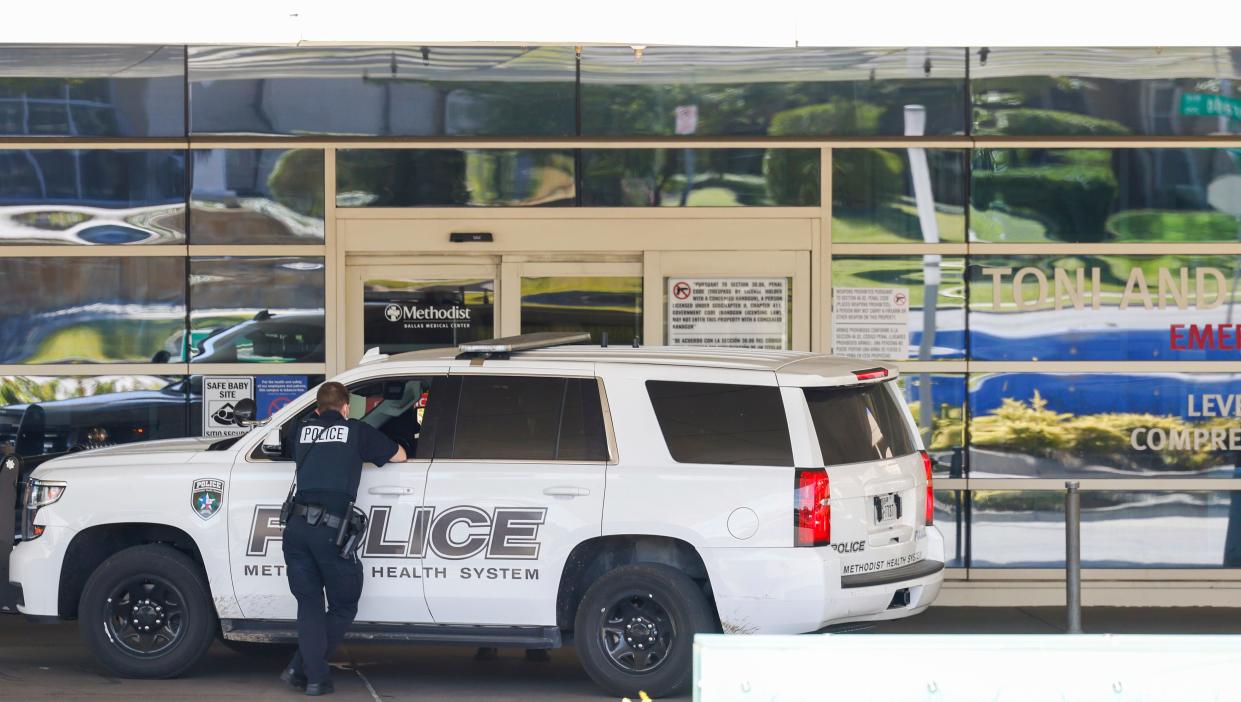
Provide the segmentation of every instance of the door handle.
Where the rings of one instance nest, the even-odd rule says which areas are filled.
[[[376,486],[368,489],[368,493],[374,495],[387,495],[391,496],[410,495],[414,494],[414,490],[412,487],[394,486]]]
[[[590,495],[590,490],[586,488],[574,486],[554,486],[543,489],[543,494],[550,496],[565,496],[569,497],[586,496]]]

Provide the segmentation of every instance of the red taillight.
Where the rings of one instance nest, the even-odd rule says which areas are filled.
[[[884,368],[875,368],[860,371],[856,371],[853,373],[857,380],[861,381],[878,379],[879,378],[884,378],[888,376],[888,370]]]
[[[926,451],[920,451],[924,466],[927,481],[926,490],[925,524],[929,526],[933,524],[934,516],[933,466],[931,459]]]
[[[796,546],[825,546],[830,544],[831,526],[830,491],[829,478],[826,470],[821,468],[814,469],[797,469],[795,476],[795,507],[794,518]]]

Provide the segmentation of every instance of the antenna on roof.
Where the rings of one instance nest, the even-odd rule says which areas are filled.
[[[601,338],[601,348],[607,348],[609,344],[609,336],[607,331],[603,331]]]
[[[632,348],[639,348],[641,344],[639,335],[635,335],[632,341]]]

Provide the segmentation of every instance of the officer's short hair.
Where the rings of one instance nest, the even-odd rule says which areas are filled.
[[[318,389],[316,398],[318,410],[329,409],[336,409],[349,404],[350,399],[348,391],[342,383],[332,381],[322,384]]]

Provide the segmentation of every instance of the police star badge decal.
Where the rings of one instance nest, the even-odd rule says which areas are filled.
[[[223,480],[208,478],[194,480],[191,495],[191,506],[194,512],[201,518],[205,520],[209,519],[218,512],[222,503],[223,493],[225,484]]]

